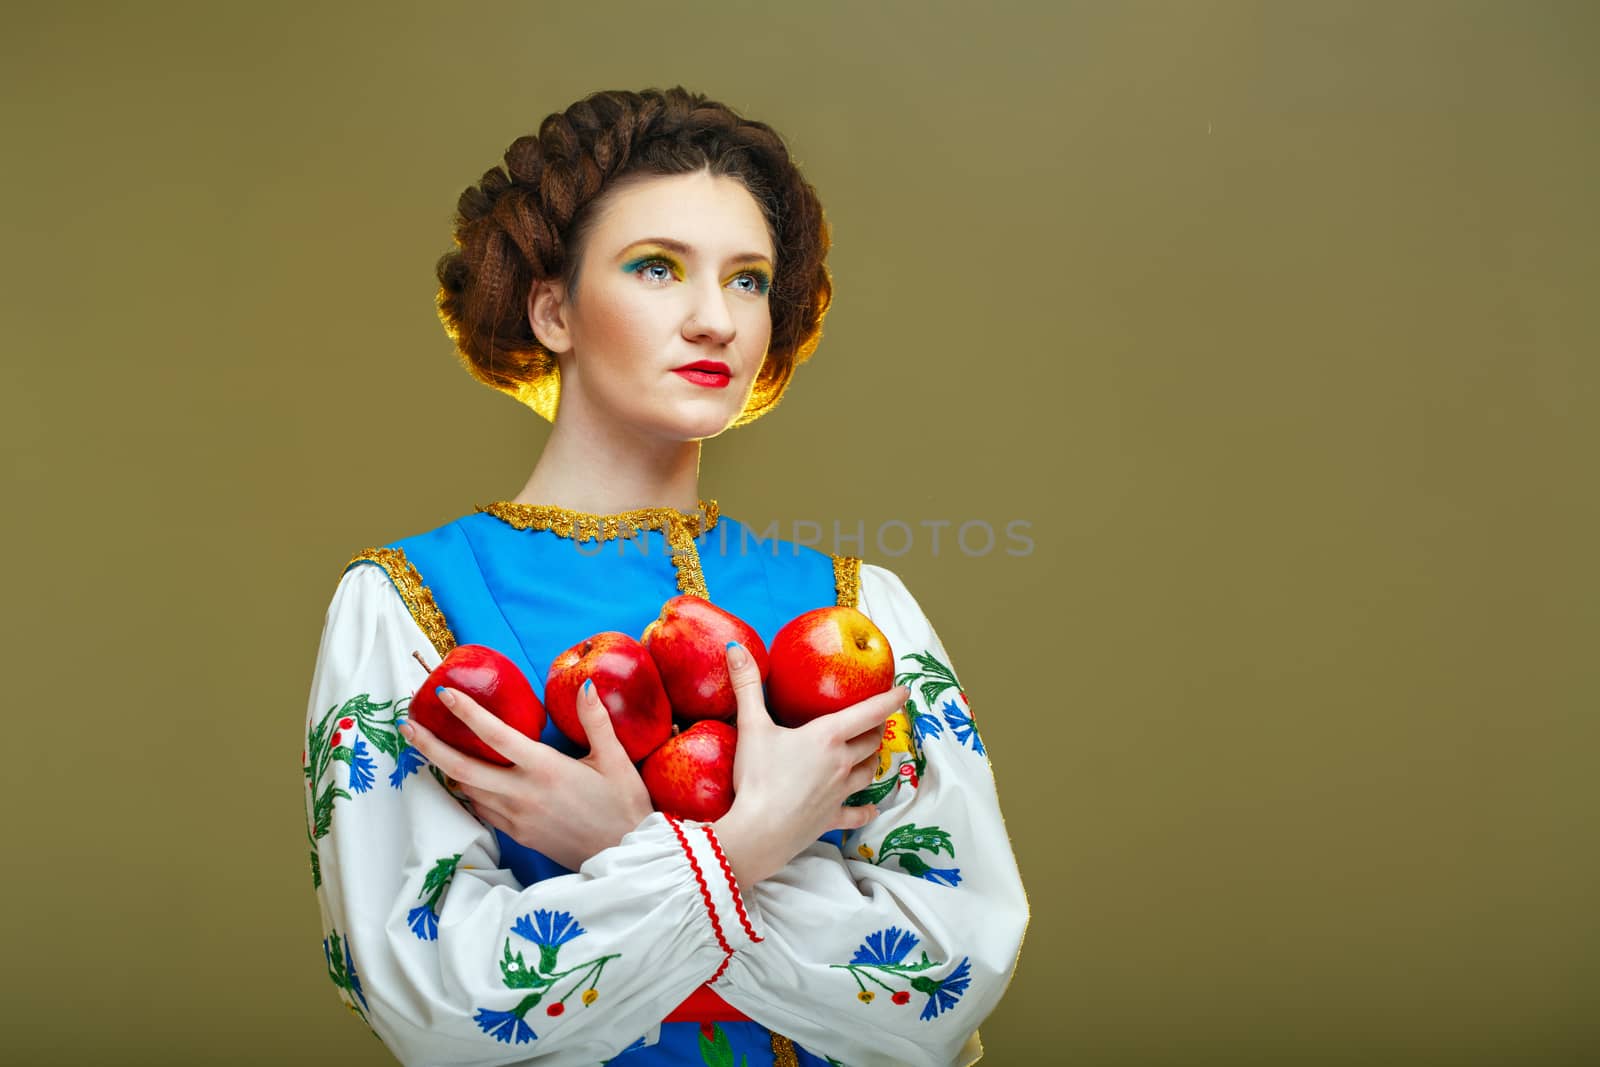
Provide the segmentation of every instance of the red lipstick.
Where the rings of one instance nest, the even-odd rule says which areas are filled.
[[[731,371],[727,365],[717,361],[701,360],[674,369],[674,373],[695,384],[712,388],[725,388],[731,383]]]

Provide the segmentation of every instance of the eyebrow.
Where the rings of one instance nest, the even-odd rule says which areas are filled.
[[[619,259],[624,257],[629,251],[639,245],[654,244],[685,256],[691,255],[694,251],[692,246],[669,238],[659,237],[651,237],[635,241],[624,247],[618,255]],[[764,253],[752,252],[742,252],[729,257],[728,263],[756,261],[770,263],[772,259]]]

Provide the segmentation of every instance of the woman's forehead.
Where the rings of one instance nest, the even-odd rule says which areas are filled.
[[[689,255],[705,255],[716,259],[762,257],[771,258],[774,250],[766,219],[754,197],[737,179],[698,172],[682,175],[654,176],[605,193],[594,234],[607,253],[618,254],[631,244],[652,240]]]

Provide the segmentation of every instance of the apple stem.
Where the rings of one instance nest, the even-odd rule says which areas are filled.
[[[412,653],[413,656],[422,667],[426,674],[430,674],[432,670],[423,659],[419,651],[414,649]]]

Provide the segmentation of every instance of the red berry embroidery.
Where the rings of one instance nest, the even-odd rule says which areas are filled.
[[[341,744],[342,735],[340,731],[336,730],[330,739],[330,745],[333,747],[337,747]]]
[[[707,1041],[715,1041],[716,1027],[711,1022],[700,1022],[700,1033]]]
[[[910,999],[910,992],[902,990],[894,993],[891,999],[896,1005],[905,1005]]]
[[[341,729],[350,729],[354,724],[354,719],[350,717],[341,718],[339,725]]]
[[[546,1014],[553,1017],[561,1015],[564,1011],[564,1004],[559,1001],[548,1006]]]

